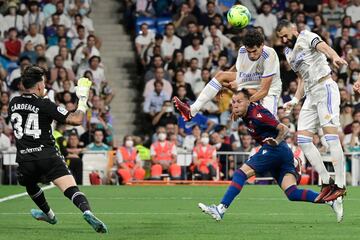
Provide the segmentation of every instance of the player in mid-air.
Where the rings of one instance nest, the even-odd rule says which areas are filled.
[[[236,91],[243,89],[247,89],[251,95],[250,101],[255,102],[260,101],[263,106],[269,110],[272,114],[277,115],[278,102],[281,91],[282,85],[280,77],[280,66],[278,57],[274,49],[264,45],[264,36],[258,31],[254,29],[251,29],[245,34],[243,42],[244,46],[239,49],[236,64],[236,72],[228,71],[220,71],[212,78],[202,91],[194,103],[190,106],[186,103],[181,102],[176,96],[173,100],[185,121],[188,121],[197,114],[204,105],[218,94],[222,87],[226,87]]]
[[[73,125],[81,125],[87,108],[88,95],[92,82],[86,78],[79,79],[76,91],[76,94],[79,99],[77,111],[71,113],[44,97],[46,93],[45,88],[45,71],[41,68],[37,66],[30,66],[24,70],[22,77],[22,83],[25,90],[22,95],[12,99],[9,105],[9,113],[16,140],[16,146],[17,150],[16,159],[19,165],[17,174],[19,184],[25,186],[27,192],[31,198],[40,209],[32,209],[31,214],[35,219],[45,221],[51,224],[56,224],[57,220],[53,211],[49,206],[42,190],[38,185],[39,182],[53,182],[64,194],[68,198],[83,212],[83,217],[98,233],[107,233],[107,226],[93,214],[86,196],[79,190],[74,179],[66,165],[63,157],[55,146],[55,142],[52,133],[51,124],[54,120],[61,123],[65,123]]]
[[[331,70],[326,57],[330,58],[335,68],[348,63],[343,59],[316,34],[306,30],[298,32],[296,26],[287,20],[281,20],[276,29],[277,35],[286,46],[284,51],[286,58],[294,72],[296,72],[300,79],[295,97],[283,106],[290,112],[294,106],[298,104],[299,100],[305,95],[306,99],[301,109],[298,121],[298,143],[304,152],[306,157],[320,175],[323,182],[321,193],[318,197],[317,201],[323,200],[330,201],[342,196],[346,194],[345,183],[345,163],[343,149],[338,135],[340,108],[340,96],[337,83],[331,79]],[[329,147],[333,165],[335,172],[335,183],[330,177],[328,172],[325,167],[320,154],[318,150],[312,141],[313,136],[320,126],[323,130],[324,136]]]
[[[217,220],[221,220],[230,205],[234,199],[241,191],[247,179],[257,173],[263,173],[270,172],[281,188],[285,193],[289,200],[294,201],[302,201],[315,203],[315,200],[319,194],[309,189],[301,189],[297,188],[297,180],[298,174],[295,169],[293,161],[294,157],[292,151],[284,140],[285,137],[288,132],[288,128],[277,120],[267,109],[260,105],[249,101],[249,94],[245,89],[236,93],[232,99],[232,113],[233,117],[241,117],[247,127],[250,134],[256,142],[262,145],[259,151],[251,157],[234,173],[232,181],[220,204],[208,206],[202,203],[198,204],[199,208],[204,212],[208,214]],[[338,222],[341,222],[343,215],[343,208],[341,198],[333,201],[319,201],[319,203],[325,203],[331,206],[335,213]]]

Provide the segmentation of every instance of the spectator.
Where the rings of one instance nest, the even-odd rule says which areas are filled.
[[[250,134],[246,133],[246,134],[240,136],[241,146],[237,148],[234,149],[234,151],[246,153],[248,153],[250,154],[253,150],[252,138]],[[251,155],[245,154],[241,154],[239,155],[235,155],[234,169],[238,169],[249,157]]]
[[[176,71],[179,69],[185,70],[186,68],[186,64],[184,58],[183,52],[180,50],[175,50],[173,54],[172,61],[168,64],[167,68],[167,72],[169,73],[171,77],[174,77]]]
[[[5,17],[4,18],[4,22],[1,23],[4,24],[8,27],[7,28],[8,32],[10,32],[10,29],[14,29],[20,34],[24,33],[23,16],[19,14],[17,12],[19,8],[16,2],[12,1],[7,4],[7,13]]]
[[[110,150],[110,147],[103,142],[104,138],[104,134],[103,130],[99,129],[95,129],[94,134],[94,142],[93,142],[86,146],[86,149],[90,151],[106,151]]]
[[[258,26],[262,27],[264,31],[264,36],[265,34],[266,38],[270,39],[273,33],[273,32],[277,25],[277,20],[276,16],[272,13],[272,7],[270,2],[264,1],[261,6],[261,11],[262,13],[258,15],[255,21],[254,26]]]
[[[195,100],[195,96],[193,92],[190,84],[186,82],[185,81],[184,75],[184,71],[180,69],[175,72],[174,80],[174,84],[172,85],[173,91],[173,97],[177,91],[180,86],[181,86],[185,87],[186,91],[186,98],[187,98],[193,101]]]
[[[20,59],[21,58],[25,56],[29,58],[32,64],[35,64],[36,62],[37,56],[32,43],[31,41],[27,41],[29,42],[25,42],[24,48],[20,55]]]
[[[342,17],[343,19],[344,14],[344,10],[338,5],[338,1],[334,0],[329,0],[329,4],[322,9],[322,15],[325,20],[326,21],[328,26],[335,26],[339,27]]]
[[[316,14],[318,15],[315,15],[313,19],[314,23],[314,25],[312,29],[312,31],[318,33],[322,33],[322,32],[327,30],[326,22],[325,21],[322,15],[320,14]]]
[[[28,34],[25,36],[24,41],[25,42],[31,41],[32,42],[34,46],[39,45],[37,44],[45,45],[45,39],[43,35],[39,33],[39,28],[35,23],[31,23],[29,26]]]
[[[58,67],[60,68],[57,68],[56,79],[53,83],[52,85],[52,89],[56,92],[63,92],[64,90],[64,86],[63,86],[66,81],[70,84],[70,88],[67,90],[74,93],[74,86],[75,88],[73,81],[70,81],[68,77],[68,73],[66,68],[62,67]]]
[[[19,58],[22,48],[22,44],[21,40],[18,39],[18,33],[16,29],[17,28],[10,28],[8,31],[8,37],[4,42],[5,49],[5,53],[4,56],[5,56],[11,60],[12,62],[16,62]]]
[[[209,142],[209,134],[207,133],[201,133],[200,143],[195,146],[193,150],[193,162],[195,169],[194,168],[194,173],[198,173],[201,175],[201,179],[204,180],[217,180],[217,171],[218,169],[216,148],[210,145]]]
[[[165,127],[168,123],[177,124],[177,118],[175,114],[174,113],[174,108],[172,102],[169,100],[167,100],[163,102],[163,105],[160,112],[159,112],[153,117],[152,121],[152,125],[156,128],[160,126],[161,126]]]
[[[211,79],[211,75],[209,69],[205,68],[204,67],[201,71],[201,77],[199,78],[195,77],[195,80],[192,85],[192,89],[196,97],[197,96],[199,95],[201,91],[210,80]]]
[[[164,76],[164,69],[161,67],[159,67],[155,69],[155,78],[151,80],[146,83],[145,88],[143,93],[143,97],[145,98],[154,91],[154,83],[155,81],[159,81],[163,82],[164,86],[163,90],[168,96],[172,96],[173,89],[172,88],[171,84],[163,78]]]
[[[60,19],[59,23],[62,25],[64,25],[68,30],[71,26],[71,20],[69,16],[65,14],[65,8],[63,0],[59,0],[61,1],[57,1],[56,6],[56,13],[59,17]],[[49,26],[53,24],[52,19],[53,18],[48,18],[46,25]]]
[[[28,11],[24,16],[23,20],[24,24],[24,28],[27,33],[31,24],[34,24],[38,30],[38,32],[42,32],[44,25],[44,23],[45,19],[44,14],[39,7],[39,2],[34,0],[32,0],[28,2]]]
[[[345,12],[347,16],[350,16],[353,21],[354,22],[358,22],[360,19],[360,14],[359,16],[360,8],[360,1],[358,0],[353,0],[351,5],[350,3],[350,5],[346,7]]]
[[[82,45],[78,48],[76,50],[74,57],[74,63],[76,67],[80,67],[82,65],[87,65],[91,57],[96,56],[100,56],[100,53],[98,49],[95,44],[96,44],[96,38],[94,35],[90,35],[87,37],[87,41],[86,45]]]
[[[341,36],[342,28],[344,27],[348,27],[349,29],[349,36],[354,37],[356,35],[357,31],[354,27],[354,25],[350,16],[344,16],[341,22],[341,28],[338,28],[336,32],[335,37],[339,37]]]
[[[139,155],[138,154],[137,150],[134,146],[133,136],[128,135],[124,137],[123,145],[118,148],[116,152],[116,156],[118,168],[117,173],[119,177],[119,184],[125,184],[133,180],[143,180],[145,177],[145,171],[142,167],[142,163]]]
[[[168,23],[165,28],[165,33],[164,38],[162,42],[161,49],[162,47],[162,53],[166,62],[170,62],[172,59],[172,58],[174,51],[181,48],[181,39],[174,35],[175,31],[175,28],[173,23]]]
[[[202,41],[202,35],[196,22],[190,21],[187,25],[187,33],[186,35],[181,37],[182,39],[182,49],[184,49],[188,46],[191,45],[193,36],[198,35],[201,39]]]
[[[21,73],[25,68],[31,64],[31,59],[27,56],[22,56],[19,60],[19,64],[20,66],[12,71],[9,77],[8,81],[8,85],[11,86],[12,83],[16,78],[20,78],[21,77]]]
[[[155,77],[155,69],[160,67],[162,68],[164,67],[164,63],[162,57],[159,55],[154,55],[152,61],[152,65],[150,69],[146,71],[144,78],[145,82],[147,82]],[[164,79],[165,79],[170,82],[171,82],[171,75],[168,73],[169,72],[164,70]]]
[[[194,125],[192,128],[192,134],[188,135],[185,136],[183,143],[183,148],[189,151],[192,151],[195,145],[199,143],[201,135],[201,131],[199,126],[198,125]]]
[[[161,58],[163,58],[162,47],[161,47],[163,40],[163,36],[160,34],[156,34],[155,36],[155,40],[148,44],[143,51],[142,57],[141,60],[141,64],[146,67],[147,67],[153,63],[154,63],[154,56],[161,56]]]
[[[181,116],[178,118],[179,134],[184,137],[187,135],[191,134],[192,130],[192,126],[197,125],[199,126],[202,131],[208,132],[213,129],[213,128],[215,125],[215,123],[211,120],[202,114],[200,113],[199,113],[189,121],[187,122],[185,122]]]
[[[207,61],[208,56],[209,58],[209,54],[207,48],[202,45],[201,44],[201,40],[200,36],[196,35],[194,35],[192,39],[192,43],[191,45],[186,47],[184,51],[184,54],[185,60],[191,62],[189,61],[193,58],[197,58],[199,66],[202,67]]]
[[[71,53],[70,53],[68,48],[64,47],[60,47],[59,51],[59,55],[63,58],[63,66],[67,69],[72,69],[73,65],[73,63]]]
[[[189,67],[186,72],[184,76],[185,80],[185,82],[190,84],[192,88],[195,84],[195,83],[201,81],[201,71],[199,68],[199,60],[196,58],[192,58],[190,61]]]
[[[285,103],[291,100],[295,95],[297,89],[297,85],[298,87],[297,81],[291,81],[289,84],[288,91],[284,92],[282,98],[283,103]]]
[[[60,15],[56,13],[54,13],[51,17],[51,24],[47,24],[44,29],[44,35],[45,39],[47,39],[52,36],[56,35],[57,26],[61,25],[60,24]]]
[[[75,51],[83,45],[85,45],[87,40],[87,36],[85,31],[85,27],[81,25],[76,27],[76,36],[72,37],[72,42],[71,47],[72,45],[72,50],[74,50]]]
[[[153,41],[154,41],[154,34],[148,30],[148,25],[147,23],[143,23],[140,27],[141,31],[139,35],[135,38],[135,42],[136,52],[139,58],[142,58],[143,56],[144,51],[149,44]]]
[[[162,81],[155,81],[154,84],[154,91],[150,94],[145,97],[144,108],[143,106],[143,111],[148,114],[153,118],[155,115],[161,111],[164,101],[170,100],[170,96],[166,94],[163,90],[164,84]]]
[[[68,139],[66,153],[67,151],[66,160],[67,164],[71,172],[75,179],[77,184],[82,185],[83,171],[82,153],[83,149],[79,141],[79,137],[76,131],[72,131]]]
[[[342,129],[344,129],[347,125],[352,123],[353,121],[353,104],[352,106],[351,102],[346,102],[343,106],[341,110],[340,117],[340,124]]]
[[[70,49],[71,49],[71,40],[66,34],[66,30],[65,26],[60,24],[61,25],[56,26],[56,34],[48,37],[47,40],[48,46],[53,46],[57,45],[60,38],[66,38],[66,47]]]
[[[151,179],[160,179],[162,174],[165,172],[169,174],[172,179],[179,179],[181,176],[181,168],[177,165],[176,160],[177,153],[175,144],[172,143],[166,140],[166,131],[164,127],[158,127],[157,132],[158,141],[153,143],[150,148],[152,161],[151,174]]]
[[[202,14],[201,19],[200,17],[200,22],[199,24],[202,31],[205,27],[206,27],[210,25],[213,21],[213,19],[216,14],[216,10],[215,3],[211,1],[208,1],[206,5],[206,13]]]
[[[176,28],[176,32],[179,37],[183,37],[187,35],[188,34],[188,30],[186,27],[190,21],[191,22],[197,23],[197,20],[195,16],[191,14],[191,10],[189,7],[188,3],[184,2],[185,3],[182,3],[177,14],[173,16],[173,20],[175,28]]]
[[[352,37],[350,35],[350,29],[347,27],[343,27],[341,31],[341,36],[335,39],[334,42],[334,49],[340,56],[344,56],[344,50],[346,45],[350,43],[351,47],[355,47],[356,45],[356,40]]]
[[[60,68],[64,68],[64,58],[60,55],[56,55],[54,58],[54,67],[51,68],[50,73],[50,82],[52,83],[56,80],[57,80],[59,76],[58,77],[59,70]],[[75,79],[75,75],[72,69],[73,68],[65,68],[67,73],[67,79],[71,81],[74,81]]]
[[[351,152],[355,151],[359,151],[360,149],[359,132],[360,134],[360,124],[358,121],[354,121],[351,125],[351,133],[345,135],[343,142],[343,145],[346,151]]]
[[[54,65],[54,61],[53,61],[58,54],[61,47],[66,47],[67,41],[66,43],[67,39],[64,37],[60,37],[58,43],[58,45],[52,46],[51,46],[47,49],[45,54],[46,58],[52,61],[50,66],[52,66]]]

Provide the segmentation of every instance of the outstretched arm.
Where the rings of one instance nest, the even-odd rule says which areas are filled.
[[[325,54],[328,58],[332,60],[333,65],[337,68],[338,68],[342,65],[347,65],[347,63],[344,59],[340,58],[338,54],[336,53],[334,49],[333,49],[328,45],[324,42],[322,41],[316,45],[316,50],[317,50]]]

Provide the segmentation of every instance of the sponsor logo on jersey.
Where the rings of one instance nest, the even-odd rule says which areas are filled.
[[[68,112],[66,109],[60,106],[58,106],[57,109],[58,112],[64,115],[66,115]]]
[[[23,150],[20,150],[20,153],[23,154],[31,153],[36,152],[41,152],[43,147],[45,146],[43,145],[38,146],[40,147],[31,148],[27,148]]]

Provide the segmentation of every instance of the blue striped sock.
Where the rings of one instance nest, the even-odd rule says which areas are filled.
[[[301,201],[310,202],[314,202],[319,193],[313,191],[309,189],[298,189],[296,185],[293,185],[291,186],[285,190],[285,193],[289,200],[292,201]]]
[[[237,195],[239,194],[242,189],[243,185],[244,185],[247,178],[246,174],[241,170],[240,169],[236,171],[235,170],[232,181],[225,194],[221,202],[226,208],[229,207],[232,202]]]

